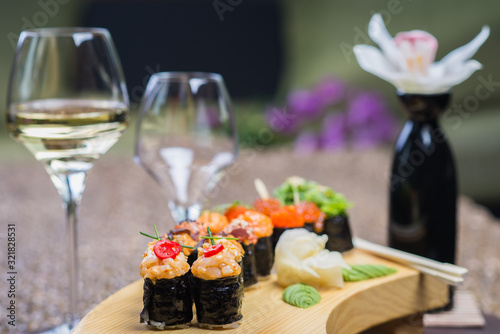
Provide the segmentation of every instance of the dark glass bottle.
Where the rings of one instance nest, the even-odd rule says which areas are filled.
[[[392,169],[390,189],[389,246],[398,249],[433,259],[438,261],[451,263],[455,263],[456,233],[456,203],[457,199],[456,176],[453,156],[443,131],[438,124],[438,114],[445,109],[448,104],[450,97],[449,93],[432,95],[410,94],[399,94],[400,100],[409,117],[397,139]],[[452,297],[450,303],[446,308],[451,308]],[[450,298],[453,292],[450,288]]]

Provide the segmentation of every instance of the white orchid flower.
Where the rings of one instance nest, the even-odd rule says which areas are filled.
[[[391,83],[402,93],[429,94],[435,94],[447,92],[454,86],[466,80],[477,70],[482,68],[481,64],[475,60],[470,59],[489,36],[490,30],[488,26],[484,26],[479,34],[469,43],[451,52],[438,62],[434,61],[437,49],[438,43],[434,36],[424,31],[418,30],[398,33],[393,39],[385,27],[381,14],[375,14],[370,21],[368,28],[369,37],[379,45],[380,49],[369,45],[355,45],[353,50],[360,66],[365,70]]]

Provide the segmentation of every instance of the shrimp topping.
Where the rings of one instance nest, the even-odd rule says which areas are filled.
[[[213,241],[217,244],[222,244],[225,248],[219,253],[210,257],[205,257],[203,251],[210,246],[207,242],[203,246],[198,249],[199,257],[192,265],[191,270],[195,277],[207,280],[212,280],[224,277],[239,275],[241,272],[241,268],[238,262],[242,261],[242,254],[240,250],[236,245],[238,243],[231,240],[221,239]]]
[[[148,248],[143,257],[140,267],[140,274],[144,279],[149,278],[154,282],[159,279],[170,279],[175,277],[184,275],[185,273],[189,271],[189,266],[186,256],[181,252],[174,259],[168,258],[161,260],[155,254],[153,248],[157,241],[156,240],[148,243]]]

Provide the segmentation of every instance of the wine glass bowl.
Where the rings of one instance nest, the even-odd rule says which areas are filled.
[[[67,170],[90,170],[92,161],[102,155],[117,141],[128,124],[128,98],[122,72],[108,30],[93,28],[46,28],[25,31],[21,33],[9,83],[7,127],[10,133],[16,140],[24,144],[36,159],[46,164],[49,174],[63,172]]]
[[[236,132],[230,98],[221,76],[213,73],[189,72],[163,72],[152,75],[141,104],[138,124],[135,159],[158,183],[168,199],[169,207],[176,223],[187,219],[193,220],[198,217],[203,203],[216,183],[217,177],[223,170],[234,162],[238,153]]]
[[[7,103],[7,130],[14,139],[24,145],[44,166],[57,190],[64,202],[66,210],[68,242],[68,269],[70,280],[69,310],[66,319],[66,325],[57,329],[58,333],[70,331],[78,317],[77,300],[77,211],[85,186],[85,179],[95,160],[113,146],[128,126],[128,116],[129,102],[123,75],[119,61],[109,33],[106,29],[90,28],[43,28],[24,31],[20,35],[10,76]]]

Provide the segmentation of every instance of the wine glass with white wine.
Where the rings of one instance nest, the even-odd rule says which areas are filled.
[[[78,272],[77,257],[77,211],[85,186],[85,181],[88,171],[92,168],[94,160],[98,158],[114,145],[128,125],[129,102],[122,70],[110,34],[106,29],[88,28],[46,28],[23,31],[20,35],[10,77],[7,104],[7,127],[11,136],[26,147],[44,166],[57,190],[64,202],[66,210],[68,242],[68,269],[70,281],[69,309],[64,323],[52,332],[69,333],[78,320],[77,302],[78,298],[77,289]]]
[[[214,73],[188,72],[163,72],[154,74],[150,79],[141,105],[137,131],[135,160],[157,181],[167,198],[170,210],[176,223],[186,220],[195,220],[199,215],[204,202],[214,195],[213,189],[222,171],[235,162],[238,152],[237,138],[231,101],[222,77]]]

